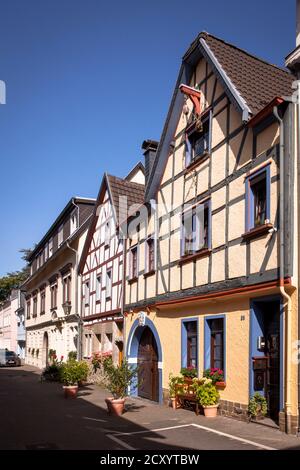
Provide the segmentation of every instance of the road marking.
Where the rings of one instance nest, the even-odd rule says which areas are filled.
[[[117,437],[122,436],[131,436],[135,435],[151,433],[172,430],[189,427],[193,426],[192,427],[216,434],[220,436],[228,438],[230,440],[234,440],[242,443],[246,445],[250,445],[264,450],[274,451],[278,449],[262,444],[240,437],[230,434],[197,424],[191,423],[192,424],[187,424],[175,426],[145,430],[141,431],[129,432],[117,432],[113,434],[106,434],[108,438],[109,438],[128,450],[137,450]]]
[[[196,424],[192,424],[193,427],[217,434],[221,436],[247,444],[266,450],[270,450],[274,451],[278,449],[274,448],[246,439],[233,435],[226,433],[210,428]]]
[[[83,419],[94,421],[98,422],[107,423],[107,420],[93,418],[87,417],[83,417]]]
[[[119,439],[114,435],[107,435],[108,438],[112,440],[118,444],[122,447],[128,450],[137,450],[128,444],[124,442],[120,439]]]

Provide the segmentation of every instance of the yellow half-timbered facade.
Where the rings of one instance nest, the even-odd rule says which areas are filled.
[[[293,348],[298,339],[297,214],[296,182],[297,174],[295,119],[295,104],[288,98],[292,93],[293,75],[207,33],[201,33],[191,45],[183,59],[160,142],[146,141],[142,146],[151,169],[146,176],[145,205],[129,222],[129,236],[127,240],[125,310],[126,353],[130,363],[139,365],[139,384],[131,389],[132,394],[160,402],[168,399],[169,373],[178,375],[182,367],[196,368],[200,377],[207,368],[223,369],[225,383],[221,391],[221,413],[246,419],[249,400],[257,390],[267,398],[269,418],[289,432],[296,432],[298,425],[298,365]]]

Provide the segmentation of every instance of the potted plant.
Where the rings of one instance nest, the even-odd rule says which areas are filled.
[[[210,369],[206,369],[203,374],[203,377],[210,378],[215,386],[220,389],[224,389],[226,386],[226,384],[224,380],[224,371],[218,368],[208,368]]]
[[[112,396],[105,399],[108,409],[108,413],[117,416],[123,415],[125,404],[125,400],[127,393],[128,387],[130,386],[137,375],[138,371],[138,367],[131,367],[125,359],[121,364],[116,366],[113,362],[111,357],[108,357],[103,360],[103,369],[106,380],[106,385],[108,389],[111,392]]]
[[[193,379],[197,377],[198,373],[197,374],[197,369],[191,366],[187,366],[189,367],[183,367],[180,372],[183,376],[186,382],[192,382]]]
[[[207,383],[200,383],[197,387],[195,384],[195,393],[198,400],[201,406],[203,407],[205,416],[209,418],[217,417],[217,412],[219,404],[219,399],[220,397],[216,387],[210,380],[211,379],[206,379]]]
[[[87,375],[87,369],[85,361],[76,362],[78,361],[69,361],[62,364],[60,368],[60,380],[63,384],[64,394],[65,398],[74,398],[77,396],[78,388],[78,382],[86,379]]]
[[[178,389],[177,385],[181,385],[185,382],[184,381],[183,377],[177,376],[175,376],[171,373],[170,372],[169,379],[169,394],[171,405],[173,409],[176,409],[176,392]]]
[[[259,393],[257,391],[251,399],[250,399],[248,407],[249,419],[253,419],[258,420],[264,419],[264,418],[267,414],[268,409],[267,404],[266,398]]]

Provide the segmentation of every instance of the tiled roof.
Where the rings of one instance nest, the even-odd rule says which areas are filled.
[[[118,223],[120,224],[126,220],[128,216],[135,214],[137,206],[141,206],[144,202],[144,193],[145,187],[143,185],[125,180],[111,175],[107,175],[111,192],[116,215]]]
[[[254,115],[266,106],[273,98],[291,95],[292,91],[291,85],[296,78],[286,70],[254,56],[247,52],[208,33],[204,32],[199,34],[199,39],[203,38],[227,75],[240,94],[246,102]]]

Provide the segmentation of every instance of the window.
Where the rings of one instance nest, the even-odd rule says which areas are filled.
[[[211,318],[205,319],[205,368],[218,368],[224,371],[225,367],[225,317],[215,317]]]
[[[197,320],[182,321],[182,367],[189,367],[198,368],[198,324]]]
[[[69,274],[63,277],[63,304],[66,303],[71,302],[71,274]]]
[[[146,273],[150,273],[154,271],[155,269],[155,241],[153,237],[151,237],[147,239],[146,244],[146,258],[145,269]]]
[[[78,221],[77,213],[77,209],[76,209],[71,213],[70,222],[70,234],[72,235],[76,230],[78,226],[77,219]]]
[[[48,243],[48,251],[49,259],[53,254],[53,238],[51,237]]]
[[[105,346],[106,351],[111,351],[112,347],[112,343],[113,337],[112,333],[106,333],[106,338],[107,338]]]
[[[86,281],[84,284],[84,302],[86,306],[88,306],[90,301],[90,285],[89,281]]]
[[[33,317],[36,317],[37,315],[37,296],[36,294],[33,298]]]
[[[107,270],[106,277],[106,297],[107,299],[111,298],[112,292],[112,272],[111,270]]]
[[[49,243],[46,243],[44,250],[44,257],[45,263],[48,259],[49,253]]]
[[[40,313],[42,316],[45,312],[45,307],[46,293],[44,288],[43,290],[41,290],[40,294],[41,298],[40,309]]]
[[[63,225],[62,223],[59,227],[58,232],[58,246],[62,246],[61,245],[63,242]]]
[[[110,220],[108,220],[105,225],[105,245],[109,245],[110,237]]]
[[[186,167],[193,163],[202,157],[210,153],[211,147],[211,112],[206,118],[203,119],[200,129],[194,125],[187,131],[186,136],[186,152],[185,161]]]
[[[101,275],[98,275],[96,279],[96,301],[100,301],[101,299],[101,283],[102,285]]]
[[[137,246],[130,250],[130,278],[132,279],[136,279],[138,275],[137,252]]]
[[[53,283],[50,288],[51,296],[51,309],[56,309],[57,307],[57,292],[58,288],[57,283]]]
[[[30,319],[31,311],[31,301],[29,300],[27,300],[26,305],[26,318],[29,319]]]
[[[182,215],[182,222],[181,245],[181,256],[185,256],[194,254],[201,250],[211,248],[211,227],[210,200],[202,204],[199,204],[195,207],[186,211]]]
[[[246,232],[248,231],[262,226],[269,222],[270,216],[270,164],[267,167],[251,176],[246,179]]]

